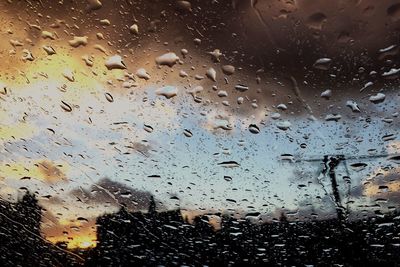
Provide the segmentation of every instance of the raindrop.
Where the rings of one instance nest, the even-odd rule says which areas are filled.
[[[169,99],[177,95],[178,91],[179,90],[175,87],[171,86],[166,86],[161,88],[160,88],[156,90],[156,94],[159,95],[165,96],[168,100]]]
[[[150,178],[161,178],[161,176],[159,175],[150,175],[146,177]]]
[[[180,69],[179,76],[183,78],[188,77],[188,75],[185,71],[181,70]]]
[[[235,70],[235,67],[231,65],[224,65],[223,67],[222,65],[222,70],[225,75],[230,75],[234,74]]]
[[[88,42],[88,37],[86,36],[81,36],[83,37],[77,36],[76,36],[71,40],[69,42],[70,46],[74,47],[75,48],[79,47],[80,46],[86,46]]]
[[[183,132],[185,136],[190,138],[191,137],[193,136],[192,132],[190,130],[186,129],[184,129],[184,132]]]
[[[233,168],[238,167],[241,165],[235,161],[226,161],[218,163],[219,166],[227,168]]]
[[[374,84],[373,82],[367,82],[360,90],[360,92],[362,92],[366,89]]]
[[[105,65],[106,66],[108,70],[119,69],[126,69],[126,66],[122,60],[121,56],[119,55],[115,55],[110,57],[106,60]]]
[[[277,109],[283,110],[287,110],[287,106],[284,104],[279,104],[277,107]]]
[[[34,61],[34,58],[32,54],[29,50],[25,49],[21,52],[23,53],[22,58],[23,61]]]
[[[276,123],[276,125],[278,129],[286,131],[287,130],[291,127],[291,123],[288,121],[280,121]]]
[[[352,108],[350,109],[354,112],[360,112],[360,110],[357,103],[355,101],[349,100],[346,102],[346,106]]]
[[[154,129],[153,128],[152,126],[145,124],[144,125],[144,130],[149,133],[152,133]]]
[[[387,134],[383,136],[382,135],[382,140],[385,141],[389,141],[394,140],[396,139],[396,135],[392,134]]]
[[[228,95],[228,93],[224,90],[220,90],[217,95],[219,96],[217,97],[227,97]]]
[[[217,129],[230,130],[234,129],[233,128],[231,124],[230,124],[228,120],[220,119],[216,119],[214,123],[214,127],[212,128]]]
[[[216,62],[220,62],[220,58],[223,54],[221,53],[219,49],[215,49],[214,51],[210,52],[207,53],[210,54],[212,58],[213,61]]]
[[[105,93],[105,96],[106,100],[110,102],[114,102],[113,96],[109,93]]]
[[[187,12],[191,12],[192,11],[191,7],[191,3],[188,1],[177,1],[176,4],[177,9],[183,11]]]
[[[61,107],[64,111],[69,112],[73,111],[72,110],[72,107],[70,105],[63,101],[61,101]]]
[[[368,99],[373,103],[376,104],[384,102],[385,98],[386,98],[385,94],[381,93],[379,93],[377,94],[372,96]]]
[[[329,100],[332,95],[332,90],[328,89],[321,93],[321,97],[326,99]]]
[[[394,69],[396,68],[393,68],[388,71],[383,73],[382,76],[383,78],[388,79],[394,79],[398,77],[400,73],[400,68]]]
[[[327,116],[326,114],[325,120],[328,121],[334,121],[336,122],[340,120],[342,116],[338,114],[328,114]]]
[[[170,67],[172,67],[178,62],[179,58],[175,53],[171,52],[164,54],[156,58],[156,60],[155,60],[158,65],[166,65]]]
[[[328,70],[330,67],[330,65],[332,61],[330,58],[321,58],[317,60],[313,65],[314,68],[322,70]]]
[[[364,168],[368,165],[365,163],[354,163],[349,166],[355,171],[360,171],[364,169],[366,169]]]
[[[190,52],[186,49],[181,49],[181,53],[183,57],[187,57],[185,56]]]
[[[293,162],[294,160],[294,156],[291,154],[282,154],[280,157],[282,161],[288,161]]]
[[[49,46],[42,46],[43,50],[48,54],[46,55],[52,55],[56,54],[56,52],[53,47]]]
[[[75,81],[74,73],[71,70],[67,69],[65,70],[64,70],[62,74],[68,81],[73,82]]]
[[[249,90],[249,87],[245,85],[239,84],[235,86],[235,89],[241,92],[245,92],[245,91]]]
[[[209,68],[206,73],[206,76],[213,81],[216,82],[216,76],[217,74],[214,68]]]
[[[136,35],[139,34],[139,29],[137,24],[133,24],[129,29],[131,33]]]
[[[232,181],[232,177],[230,176],[226,176],[225,174],[224,179],[224,180],[229,181],[227,182]]]
[[[151,78],[147,71],[143,68],[141,68],[137,70],[136,74],[139,78],[143,79],[148,80]]]
[[[88,4],[88,9],[91,10],[97,10],[101,8],[102,6],[102,2],[101,4],[100,0],[87,0]]]
[[[249,129],[250,132],[254,134],[256,134],[260,133],[260,130],[258,126],[254,124],[250,124],[248,129]]]

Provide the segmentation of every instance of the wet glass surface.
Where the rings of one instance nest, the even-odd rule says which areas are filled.
[[[385,0],[314,1],[302,0],[140,0],[58,0],[5,0],[0,2],[0,209],[0,266],[102,266],[209,265],[356,266],[372,264],[397,265],[400,251],[399,212],[400,199],[399,84],[400,69],[399,60],[400,2]]]

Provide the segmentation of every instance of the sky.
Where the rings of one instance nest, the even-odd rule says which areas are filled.
[[[329,178],[319,176],[322,163],[305,161],[337,153],[349,156],[400,154],[398,109],[399,97],[396,77],[385,80],[385,73],[396,72],[398,58],[397,39],[388,33],[398,26],[396,14],[389,13],[390,1],[349,3],[346,7],[329,4],[317,6],[302,1],[274,2],[269,6],[263,1],[210,1],[209,5],[193,0],[189,7],[186,1],[121,2],[88,0],[84,1],[50,1],[1,3],[0,88],[0,196],[13,202],[27,190],[35,192],[45,210],[42,228],[45,236],[52,241],[64,240],[63,230],[68,229],[67,238],[80,235],[70,245],[89,244],[95,236],[95,217],[117,211],[123,202],[131,210],[146,210],[151,194],[155,197],[160,210],[180,208],[189,214],[218,211],[242,214],[256,210],[270,219],[283,209],[299,219],[313,212],[323,219],[335,216]],[[399,207],[398,162],[384,158],[347,160],[351,184],[342,179],[348,174],[343,164],[337,170],[340,193],[355,217],[371,213],[378,208],[387,211]],[[355,10],[360,17],[342,24],[335,22]],[[375,22],[370,34],[360,34],[371,19]],[[384,37],[377,41],[370,41],[371,34]],[[322,58],[328,58],[328,64],[316,64]],[[234,74],[227,71],[227,65],[235,67]],[[333,32],[341,38],[332,42]],[[341,27],[349,30],[344,36]]]

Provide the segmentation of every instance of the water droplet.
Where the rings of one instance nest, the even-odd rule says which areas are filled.
[[[177,9],[181,11],[190,12],[192,11],[191,7],[191,3],[188,1],[177,1],[176,4]]]
[[[338,114],[328,114],[327,116],[326,114],[325,120],[328,121],[334,121],[336,122],[340,120],[342,116]]]
[[[291,127],[291,123],[288,121],[280,121],[276,123],[276,125],[278,129],[286,131],[287,130]]]
[[[388,160],[392,161],[396,163],[400,163],[400,155],[396,155],[388,157]]]
[[[387,134],[383,136],[382,135],[382,140],[385,141],[389,141],[394,140],[396,139],[396,135],[392,134]]]
[[[88,9],[91,10],[97,10],[101,8],[102,6],[102,2],[101,4],[100,0],[87,0],[88,4]]]
[[[43,50],[48,54],[46,55],[52,55],[56,54],[56,52],[53,47],[49,46],[42,46]]]
[[[34,61],[34,57],[32,53],[28,50],[27,49],[23,49],[22,54],[22,60],[25,61]]]
[[[379,93],[377,94],[372,96],[368,99],[373,103],[376,104],[384,102],[385,98],[386,98],[385,94],[381,93]]]
[[[42,31],[41,35],[43,39],[48,39],[55,40],[55,38],[54,34],[48,31]]]
[[[74,38],[73,39],[69,41],[70,46],[74,47],[75,48],[79,47],[80,46],[86,46],[88,42],[88,37],[86,36],[74,36]]]
[[[360,112],[360,110],[357,103],[355,101],[349,100],[346,102],[346,106],[352,108],[350,109],[354,112]]]
[[[110,26],[111,24],[111,22],[107,19],[103,19],[99,21],[101,25],[106,26]]]
[[[169,52],[169,53],[164,54],[156,58],[156,60],[155,60],[158,65],[166,65],[170,67],[172,67],[179,61],[179,57],[174,53],[173,52]]]
[[[229,121],[224,119],[216,119],[214,122],[214,127],[212,128],[216,129],[231,130],[233,129],[233,128]]]
[[[260,133],[260,130],[258,126],[254,124],[250,124],[248,129],[249,129],[250,132],[254,134],[256,134]]]
[[[365,163],[354,163],[349,166],[355,171],[360,171],[364,169],[366,169],[364,168],[368,165]]]
[[[145,124],[144,125],[144,130],[149,133],[152,133],[154,129],[153,128],[152,126]]]
[[[217,74],[214,68],[209,68],[206,73],[206,76],[213,81],[216,82],[216,78]]]
[[[110,102],[114,102],[113,96],[109,93],[105,93],[105,96],[106,100]]]
[[[238,83],[235,87],[235,89],[241,92],[245,92],[245,91],[249,90],[249,87],[245,85],[239,84]]]
[[[217,95],[219,96],[217,97],[227,97],[228,95],[228,93],[224,90],[220,90]]]
[[[229,181],[227,182],[232,181],[232,177],[230,176],[224,176],[224,180]]]
[[[231,75],[235,73],[235,67],[231,65],[224,65],[223,67],[222,65],[222,70],[225,75]]]
[[[178,91],[179,90],[175,87],[171,86],[166,86],[161,88],[160,88],[156,90],[156,94],[159,95],[165,96],[168,100],[169,99],[177,95]]]
[[[210,52],[207,53],[210,54],[212,58],[213,61],[216,62],[220,62],[220,58],[223,54],[221,53],[219,49],[215,49],[214,51]]]
[[[383,78],[388,79],[395,79],[399,76],[400,72],[400,68],[393,68],[388,71],[384,72],[382,75]]]
[[[64,70],[62,74],[68,81],[72,82],[76,81],[75,80],[74,74],[72,70],[67,69],[65,70]]]
[[[282,116],[278,113],[272,113],[271,116],[272,119],[276,120],[280,118]]]
[[[139,29],[137,24],[133,24],[129,29],[131,33],[136,35],[139,34]]]
[[[330,67],[330,65],[332,61],[330,58],[321,58],[317,60],[313,65],[314,68],[322,70],[328,70]]]
[[[279,104],[277,107],[277,109],[283,110],[287,110],[287,106],[284,104]]]
[[[136,75],[140,78],[142,79],[149,80],[151,77],[148,73],[144,68],[141,68],[137,70]]]
[[[190,138],[191,137],[193,136],[192,132],[190,130],[186,129],[184,129],[184,132],[183,132],[185,136]]]
[[[332,95],[332,90],[328,89],[321,93],[321,97],[326,99],[329,100]]]
[[[126,69],[126,66],[122,60],[122,57],[119,55],[115,55],[110,57],[106,60],[105,65],[106,66],[108,70],[119,69]]]
[[[183,78],[184,78],[188,76],[188,75],[185,71],[181,70],[180,69],[179,76]]]
[[[181,49],[181,53],[183,57],[187,57],[185,56],[190,52],[186,49]]]
[[[72,107],[70,105],[63,101],[61,101],[61,105],[60,105],[63,110],[67,112],[71,112],[72,111]]]
[[[222,167],[229,168],[239,167],[241,165],[235,161],[223,161],[225,162],[221,162],[217,164]]]
[[[362,92],[366,89],[374,84],[373,82],[367,82],[360,90],[360,92]]]

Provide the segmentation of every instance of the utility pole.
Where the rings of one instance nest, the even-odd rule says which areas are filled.
[[[341,222],[346,221],[349,210],[344,207],[341,202],[341,197],[339,191],[338,184],[336,176],[336,169],[341,162],[345,163],[346,170],[348,173],[346,162],[346,160],[364,159],[368,159],[387,158],[386,160],[399,161],[400,155],[398,154],[387,154],[369,155],[351,156],[347,156],[340,154],[338,155],[324,155],[322,159],[323,164],[323,168],[322,173],[325,177],[328,173],[330,180],[334,202],[336,207],[337,217]],[[294,162],[321,162],[321,158],[317,158],[299,159],[295,159]]]

